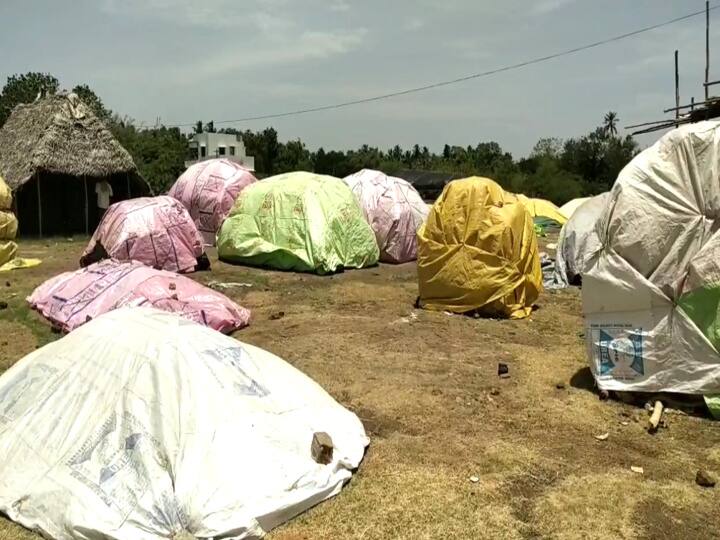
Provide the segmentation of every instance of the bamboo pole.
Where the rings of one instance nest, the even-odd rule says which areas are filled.
[[[695,102],[692,104],[688,104],[677,107],[670,108],[663,110],[663,113],[667,113],[672,112],[678,109],[682,110],[683,109],[689,108],[692,106],[697,106],[704,105],[717,102],[719,98],[713,98],[708,100],[700,102]]]
[[[89,214],[88,191],[88,187],[87,178],[83,175],[84,191],[84,200],[85,222],[85,234],[89,236]]]
[[[631,129],[635,128],[648,126],[652,125],[663,124],[668,122],[667,118],[663,118],[665,119],[654,121],[648,122],[632,125],[625,126],[624,129]]]
[[[679,117],[680,96],[679,93],[679,75],[678,54],[678,50],[675,50],[674,55],[675,77],[675,115],[676,121]],[[675,128],[679,127],[679,124],[675,123]]]
[[[709,97],[709,85],[707,84],[709,81],[709,72],[710,54],[709,35],[710,15],[709,0],[706,0],[706,54],[705,77],[705,83],[704,87],[705,91],[705,100],[707,101]]]
[[[41,179],[37,172],[35,176],[36,180],[37,195],[38,209],[38,228],[39,236],[41,239],[43,235],[42,230],[42,209],[41,194],[40,181]]]

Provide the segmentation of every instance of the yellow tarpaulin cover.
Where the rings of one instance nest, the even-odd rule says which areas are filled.
[[[6,210],[11,208],[12,204],[12,193],[9,187],[0,175],[0,210]]]
[[[530,198],[524,195],[520,194],[516,196],[526,207],[533,218],[542,217],[551,219],[562,225],[566,223],[568,219],[560,210],[557,206],[548,200],[536,198]]]
[[[3,265],[14,258],[16,254],[17,250],[17,243],[10,241],[4,242],[0,241],[0,265]]]
[[[9,187],[0,175],[0,268],[15,257],[17,250],[17,244],[11,241],[17,236],[18,224],[17,218],[10,210],[12,204],[12,193]]]
[[[444,310],[461,313],[477,310],[485,315],[521,318],[528,316],[542,288],[542,275],[532,217],[514,195],[503,191],[499,185],[486,178],[473,177],[450,182],[432,207],[426,222],[418,232],[418,269],[420,306],[434,310]]]
[[[0,272],[11,271],[9,270],[29,268],[37,266],[41,264],[41,259],[31,258],[14,258],[4,264],[0,264]]]
[[[11,240],[16,237],[18,226],[18,221],[13,213],[6,211],[0,211],[0,240]]]

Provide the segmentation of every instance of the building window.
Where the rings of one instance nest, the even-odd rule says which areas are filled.
[[[234,146],[230,146],[229,149],[229,155],[234,156],[236,155],[236,147]]]
[[[218,147],[218,154],[222,156],[226,154],[226,147],[222,146],[220,147]]]
[[[204,146],[200,146],[200,157],[202,158],[206,157],[207,151],[206,146],[202,145]]]

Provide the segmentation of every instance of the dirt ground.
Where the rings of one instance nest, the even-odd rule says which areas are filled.
[[[579,291],[544,293],[532,318],[520,321],[477,319],[412,309],[417,292],[415,264],[376,267],[327,277],[269,271],[221,264],[212,255],[213,271],[191,276],[205,283],[211,280],[248,282],[253,286],[230,291],[229,295],[253,312],[252,326],[236,333],[235,338],[269,349],[305,372],[361,418],[372,440],[366,457],[349,485],[338,495],[269,534],[273,540],[328,539],[542,538],[565,539],[587,538],[704,539],[720,537],[720,488],[701,488],[693,482],[698,468],[720,473],[720,425],[705,418],[675,413],[667,416],[668,426],[653,436],[645,432],[646,411],[615,401],[599,401],[584,355]],[[40,267],[0,275],[0,298],[10,305],[0,312],[0,373],[39,345],[58,338],[41,318],[27,308],[23,299],[44,279],[75,266],[85,239],[22,243],[20,255],[44,259]],[[0,539],[35,540],[40,537],[0,518]],[[508,363],[510,378],[498,378],[498,362]],[[630,466],[643,466],[644,474],[632,473]],[[594,436],[609,433],[603,442]],[[284,317],[270,320],[280,310]]]

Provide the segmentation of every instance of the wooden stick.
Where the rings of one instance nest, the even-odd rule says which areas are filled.
[[[654,407],[648,423],[648,432],[652,433],[656,432],[658,428],[660,422],[664,411],[664,407],[661,401],[655,401]]]
[[[709,72],[710,54],[709,35],[710,15],[709,0],[706,0],[706,55],[705,78],[705,83],[704,87],[705,91],[705,99],[707,102],[709,95],[709,85],[707,84],[709,81]]]
[[[665,119],[655,121],[647,122],[639,124],[631,125],[624,126],[624,129],[630,129],[647,126],[658,124],[663,124],[668,122],[668,118],[663,118]]]
[[[40,175],[36,174],[37,199],[38,203],[38,217],[39,235],[42,239],[43,234],[42,233],[42,205],[41,198],[40,179],[41,181]]]
[[[86,235],[89,235],[89,218],[88,195],[88,189],[87,178],[83,175],[84,191],[84,200],[85,222],[85,231]]]
[[[675,115],[676,121],[679,117],[680,96],[679,93],[679,61],[678,57],[679,51],[676,49],[674,53],[675,79]],[[679,127],[679,124],[675,123],[675,128]]]
[[[717,102],[719,98],[713,98],[708,100],[700,102],[696,102],[692,104],[688,104],[682,105],[677,108],[681,109],[684,109],[689,108],[694,105],[695,106],[703,105]],[[664,108],[663,113],[667,113],[675,111],[677,109],[674,107],[672,108],[665,109]]]

